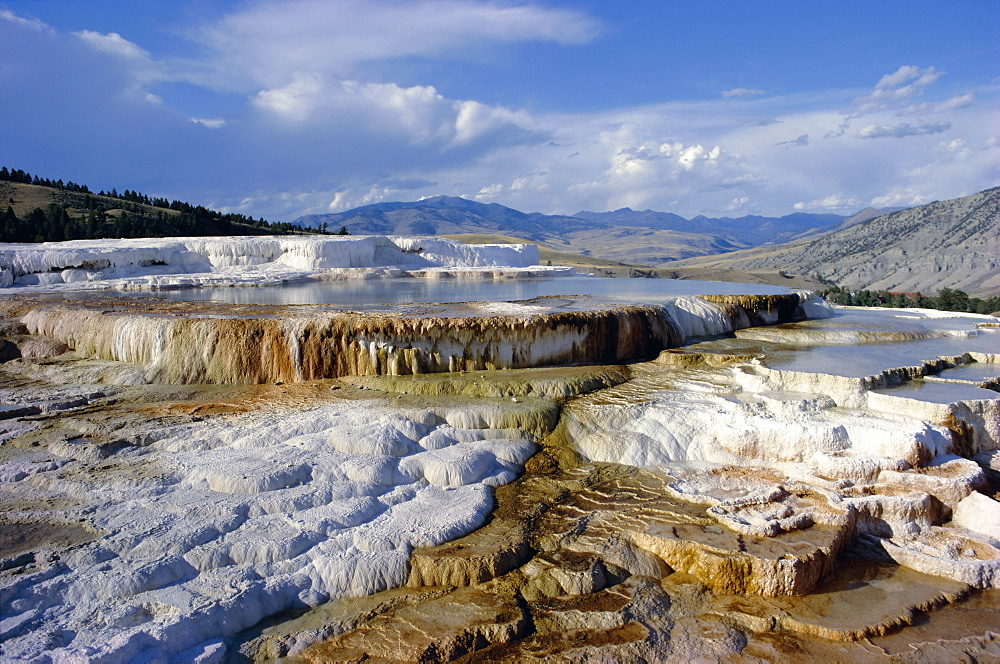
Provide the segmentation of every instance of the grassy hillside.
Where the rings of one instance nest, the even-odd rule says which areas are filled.
[[[19,170],[10,171],[5,167],[0,170],[0,242],[36,242],[104,238],[250,235],[301,233],[307,231],[286,222],[274,224],[240,214],[224,213],[183,202],[154,198],[132,191],[91,192],[86,186],[41,179]]]

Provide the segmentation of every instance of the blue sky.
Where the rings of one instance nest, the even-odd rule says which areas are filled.
[[[719,216],[807,211],[848,214],[867,206],[905,206],[955,197],[1000,184],[1000,4],[995,0],[879,2],[515,2],[342,0],[206,1],[0,0],[0,163],[49,177],[74,180],[98,189],[116,187],[281,220],[371,203],[446,194],[548,213],[634,208]]]

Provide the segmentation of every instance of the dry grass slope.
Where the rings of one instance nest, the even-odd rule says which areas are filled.
[[[677,262],[675,267],[719,270],[772,271],[778,270],[820,277],[848,288],[932,294],[943,288],[960,289],[975,297],[989,297],[1000,294],[1000,187],[969,196],[925,205],[884,215],[808,242],[790,243]]]

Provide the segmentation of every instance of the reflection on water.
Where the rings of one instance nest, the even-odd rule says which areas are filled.
[[[158,292],[156,297],[185,301],[212,301],[239,304],[287,305],[294,304],[317,304],[355,307],[409,303],[506,302],[543,297],[575,295],[617,302],[650,304],[666,298],[682,295],[756,295],[788,293],[792,291],[780,287],[722,282],[662,279],[608,279],[584,277],[522,279],[458,279],[394,278],[357,281],[315,282],[274,287],[244,288],[201,288]]]
[[[891,388],[873,390],[876,392],[931,403],[949,404],[959,401],[970,401],[1000,398],[1000,394],[991,390],[961,383],[934,382],[923,380],[913,380]]]
[[[926,318],[915,312],[900,316],[899,311],[859,310],[839,310],[833,319],[815,320],[789,326],[787,342],[796,344],[796,352],[784,354],[768,362],[768,366],[778,369],[852,377],[863,377],[873,375],[887,369],[917,365],[925,361],[934,361],[938,356],[949,357],[969,352],[1000,353],[1000,332],[978,328],[984,319],[958,315],[948,318]],[[929,331],[942,331],[949,336],[914,340],[885,341],[877,343],[859,343],[856,338],[839,345],[830,343],[829,337],[822,340],[820,346],[810,345],[808,332],[802,335],[801,330],[832,330],[857,329],[913,332],[923,327],[922,319]],[[771,340],[780,340],[781,328],[765,328],[771,333]],[[989,367],[981,371],[993,372]],[[947,373],[945,377],[959,377]]]
[[[941,379],[958,380],[978,383],[1000,379],[1000,364],[988,363],[976,363],[943,371],[940,375]]]

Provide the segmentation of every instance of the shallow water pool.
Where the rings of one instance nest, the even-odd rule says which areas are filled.
[[[336,305],[354,307],[414,303],[504,302],[527,300],[540,297],[581,296],[616,303],[652,304],[673,297],[685,295],[759,295],[788,293],[792,290],[773,286],[722,282],[663,279],[614,279],[587,277],[558,277],[521,279],[392,278],[355,281],[317,282],[253,288],[200,288],[156,292],[155,297],[183,301],[209,301],[242,304],[282,305],[301,304]]]

